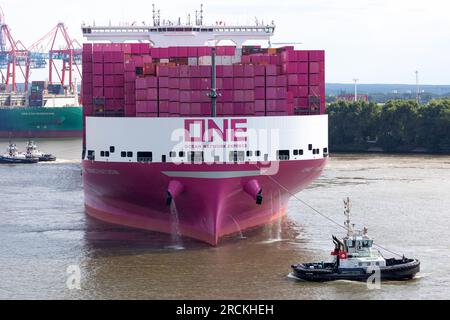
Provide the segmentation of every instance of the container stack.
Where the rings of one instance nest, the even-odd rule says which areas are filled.
[[[211,99],[209,95],[211,88],[211,47],[184,47],[150,48],[148,44],[85,44],[83,48],[83,96],[84,114],[90,115],[141,117],[203,117],[211,116]],[[216,67],[218,96],[217,103],[217,116],[273,116],[324,113],[325,94],[324,51],[305,51],[295,50],[291,47],[263,49],[259,47],[245,47],[241,49],[230,46],[217,47]]]

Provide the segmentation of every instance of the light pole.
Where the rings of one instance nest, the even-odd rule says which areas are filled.
[[[354,101],[356,102],[358,101],[357,90],[357,83],[359,79],[355,78],[353,80],[355,84],[354,91]]]

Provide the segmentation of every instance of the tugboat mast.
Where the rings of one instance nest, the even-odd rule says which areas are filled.
[[[351,205],[349,197],[348,196],[345,200],[344,198],[344,215],[346,216],[346,220],[344,224],[347,230],[347,236],[349,237],[352,235],[353,231],[353,229],[350,223],[350,213]]]

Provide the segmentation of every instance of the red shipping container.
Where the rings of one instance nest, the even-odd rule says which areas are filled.
[[[233,66],[225,65],[227,66],[223,66],[223,77],[226,78],[232,78],[233,76]]]
[[[263,87],[258,87],[256,88],[255,89],[255,99],[260,100],[258,99],[264,100],[265,98],[265,88]]]
[[[245,114],[249,115],[253,115],[255,112],[255,103],[253,102],[249,102],[245,103]]]
[[[283,65],[283,72],[289,74],[294,74],[298,73],[298,63],[294,62],[290,62]]]
[[[169,88],[174,89],[178,89],[179,87],[179,78],[169,78],[168,85]]]
[[[197,47],[188,47],[188,57],[197,57],[198,55],[198,51]]]
[[[106,63],[112,63],[113,61],[113,53],[109,51],[105,51],[107,52],[103,52],[103,62]]]
[[[124,89],[126,94],[135,94],[136,89],[136,85],[135,82],[126,82],[124,85]]]
[[[195,102],[190,104],[190,114],[193,115],[201,115],[202,113],[201,103],[197,103]]]
[[[244,78],[233,78],[233,88],[239,89],[243,89],[244,83]]]
[[[103,64],[101,63],[94,63],[93,66],[93,74],[96,75],[102,75],[103,73]]]
[[[318,96],[320,96],[320,91],[319,86],[309,86],[309,95]]]
[[[222,88],[225,90],[232,90],[234,87],[234,83],[233,78],[223,78],[222,83]]]
[[[147,43],[141,43],[139,48],[140,52],[138,52],[142,55],[148,55],[150,50],[149,44]]]
[[[298,75],[296,74],[288,74],[288,84],[289,86],[293,86],[298,85]]]
[[[180,112],[180,106],[179,102],[169,102],[169,113],[174,114],[179,114]]]
[[[105,75],[104,78],[104,86],[107,87],[114,87],[114,76],[112,75]]]
[[[307,97],[308,95],[308,86],[300,86],[296,87],[298,88],[298,97]]]
[[[169,89],[169,101],[175,102],[179,102],[180,98],[180,91],[177,89]]]
[[[206,90],[211,88],[211,79],[209,78],[201,78],[200,81],[200,89],[202,90]]]
[[[308,107],[308,98],[297,98],[297,106],[304,107]]]
[[[170,113],[164,112],[159,112],[159,115],[158,116],[162,118],[170,117]]]
[[[190,76],[189,73],[189,69],[190,67],[186,65],[182,65],[178,67],[179,71],[179,76],[183,78],[186,78]],[[170,74],[169,72],[169,76],[171,76]]]
[[[127,43],[126,44],[122,44],[122,50],[124,54],[131,54],[131,44]]]
[[[124,99],[124,88],[122,87],[118,87],[114,88],[114,90],[113,97],[117,99]]]
[[[254,78],[244,78],[243,88],[248,90],[256,88],[255,87],[255,83]]]
[[[297,56],[296,51],[292,50],[286,50],[281,53],[281,57],[283,62],[296,62],[297,60]]]
[[[93,93],[93,88],[91,84],[87,85],[83,85],[82,90],[83,95],[92,95]]]
[[[190,90],[190,95],[192,103],[193,102],[200,102],[202,101],[201,92],[201,91],[192,90],[191,92]]]
[[[139,101],[146,101],[147,99],[147,90],[145,89],[136,89],[136,100]]]
[[[266,111],[269,112],[277,111],[278,110],[278,106],[280,102],[277,100],[266,100]]]
[[[146,89],[147,87],[146,79],[144,78],[137,78],[136,81],[136,89]]]
[[[158,100],[158,89],[156,88],[148,88],[146,89],[147,95],[147,100]]]
[[[93,63],[103,63],[103,52],[93,52],[93,56],[92,59]]]
[[[226,115],[233,115],[234,111],[234,104],[230,102],[227,102],[223,103],[223,114]]]
[[[103,71],[105,75],[114,75],[114,65],[111,63],[105,63],[103,66]]]
[[[319,74],[310,74],[309,77],[309,85],[316,86],[318,86],[320,82],[320,79]]]
[[[169,99],[169,89],[167,88],[159,88],[159,98],[160,100],[164,100],[168,101]]]
[[[225,102],[232,102],[234,98],[233,90],[225,90],[221,92],[222,94],[222,100]]]
[[[273,100],[277,99],[277,88],[275,87],[267,87],[266,90],[266,99]]]
[[[153,61],[152,57],[149,55],[144,55],[143,57],[142,55],[143,64],[151,64]]]
[[[309,65],[309,73],[312,74],[319,73],[319,63],[317,62],[310,62]]]
[[[131,54],[136,55],[140,54],[140,44],[138,43],[132,43],[131,46]]]
[[[275,65],[267,65],[266,68],[266,76],[273,76],[277,75],[277,66]]]
[[[113,86],[118,87],[123,87],[124,85],[124,76],[122,75],[114,75],[113,78]]]
[[[178,47],[178,57],[188,57],[188,47]]]
[[[234,115],[244,115],[245,113],[245,104],[240,102],[235,102],[233,106],[233,111]]]
[[[136,113],[136,104],[134,103],[132,104],[125,104],[124,109],[124,111],[125,117],[135,117]]]
[[[190,113],[190,103],[186,102],[184,103],[180,103],[180,114],[183,115],[189,115]]]
[[[126,106],[128,104],[133,104],[137,101],[136,100],[135,94],[125,94],[124,98]]]
[[[162,88],[168,88],[169,86],[169,78],[167,77],[159,77],[159,87]]]
[[[108,87],[104,88],[104,95],[106,99],[114,98],[114,89],[116,88],[112,87]]]
[[[233,68],[233,75],[235,78],[235,79],[239,77],[243,77],[244,75],[244,66],[242,65],[234,65]]]
[[[104,85],[103,76],[101,75],[94,75],[93,78],[93,86],[98,87],[103,87]]]
[[[200,103],[200,110],[201,108],[200,114],[205,117],[210,117],[212,113],[212,107],[210,103]],[[218,115],[223,114],[223,103],[217,103],[217,109],[216,111]]]
[[[160,49],[159,52],[160,59],[168,59],[169,57],[169,52],[168,48],[158,48]]]
[[[258,112],[264,112],[265,110],[265,100],[255,100],[255,111]]]
[[[240,101],[245,101],[244,98],[244,90],[234,90],[233,94],[233,98],[237,103],[237,101],[242,102]]]
[[[174,58],[178,57],[178,47],[168,47],[168,54],[169,58]]]
[[[279,87],[286,87],[287,85],[287,79],[286,75],[280,75],[276,77],[276,86]]]
[[[135,64],[133,60],[132,60],[129,59],[124,62],[124,71],[129,72],[135,72]]]
[[[183,103],[186,103],[191,102],[191,91],[180,91],[180,99],[179,101]]]
[[[288,86],[288,93],[291,93],[293,97],[297,97],[298,95],[298,87],[296,86]]]
[[[104,97],[104,88],[102,87],[94,87],[93,90],[93,95],[95,98]]]
[[[160,48],[150,48],[149,50],[149,54],[155,59],[159,59],[160,57]]]
[[[158,78],[153,76],[148,76],[144,78],[145,80],[145,84],[147,88],[157,88],[158,86]]]
[[[154,117],[158,117],[158,113],[156,112],[150,113],[146,112],[148,113],[142,113],[136,112],[136,117],[145,118]]]
[[[207,78],[211,77],[212,72],[212,68],[209,66],[199,66],[200,70],[200,77]]]
[[[113,71],[115,75],[120,75],[124,73],[124,67],[123,63],[114,63],[113,68],[114,70]]]
[[[298,85],[303,86],[307,86],[308,84],[308,74],[299,74],[297,75],[298,79]]]
[[[255,65],[254,68],[254,72],[255,76],[265,76],[265,66],[261,65]]]
[[[135,72],[131,72],[127,71],[125,72],[124,73],[124,79],[125,83],[134,83],[136,81],[136,77]]]
[[[191,89],[191,85],[190,78],[181,78],[180,81],[180,89],[185,90],[189,90]]]
[[[162,113],[169,113],[169,101],[159,101],[159,112]]]
[[[312,62],[317,62],[324,61],[324,56],[325,58],[324,51],[322,50],[310,50],[309,53],[309,61]]]
[[[255,87],[265,87],[266,83],[265,82],[265,77],[261,76],[256,76],[254,79],[254,83]]]
[[[287,97],[287,92],[286,87],[278,87],[277,89],[276,87],[277,94],[276,92],[277,99],[286,99]]]
[[[277,83],[277,77],[275,76],[267,76],[266,79],[266,86],[269,87],[276,87]]]
[[[203,46],[204,47],[198,47],[198,56],[211,56],[212,50],[211,50],[212,48],[211,47],[207,47]]]
[[[255,75],[255,70],[253,65],[245,65],[244,68],[244,76],[247,77],[254,77]]]
[[[169,67],[167,66],[158,65],[156,69],[157,73],[157,76],[162,77],[168,77],[169,73]]]
[[[83,78],[86,73],[93,73],[93,64],[90,62],[85,62],[84,60],[82,66]]]
[[[255,100],[255,91],[253,90],[244,90],[244,101],[246,102],[250,102]]]
[[[306,62],[299,62],[297,65],[297,73],[300,74],[308,74],[308,63]]]
[[[296,51],[296,55],[297,55],[296,61],[301,62],[308,62],[308,51],[302,50],[298,51]]]

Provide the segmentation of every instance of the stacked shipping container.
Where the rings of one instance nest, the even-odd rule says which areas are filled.
[[[194,117],[211,115],[211,100],[208,95],[211,87],[211,47],[184,47],[150,48],[148,44],[85,44],[83,48],[83,96],[84,114],[89,115],[122,116],[133,117]],[[217,87],[219,94],[216,113],[220,116],[257,116],[288,115],[312,113],[324,113],[325,97],[324,51],[299,51],[289,47],[274,49],[262,49],[257,47],[238,49],[229,46],[217,47]]]

